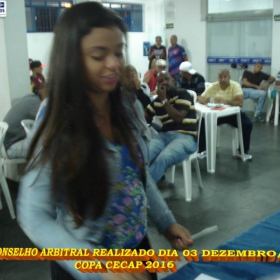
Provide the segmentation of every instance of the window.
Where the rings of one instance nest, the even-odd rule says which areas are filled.
[[[25,0],[26,24],[27,28],[27,32],[52,32],[55,24],[59,16],[65,8],[69,8],[73,5],[73,1],[57,0]]]
[[[105,2],[107,3],[102,3],[103,5],[111,10],[112,10],[119,16],[123,19],[128,29],[128,31],[133,32],[143,32],[142,7],[142,5],[129,3],[124,4],[118,3],[113,2],[115,3]]]

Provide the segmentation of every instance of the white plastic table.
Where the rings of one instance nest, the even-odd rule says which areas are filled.
[[[240,113],[241,109],[239,106],[229,106],[225,105],[226,108],[223,110],[213,110],[205,105],[199,104],[201,103],[196,103],[195,106],[196,111],[198,111],[204,119],[205,121],[206,148],[207,156],[207,171],[210,173],[215,173],[216,159],[216,152],[217,130],[217,118],[222,117],[233,115],[237,115],[238,135],[239,142],[241,155],[244,162],[245,160],[244,154],[243,137],[242,130],[241,117]]]

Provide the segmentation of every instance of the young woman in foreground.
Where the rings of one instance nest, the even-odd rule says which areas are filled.
[[[87,248],[91,250],[95,248],[116,248],[149,249],[147,234],[147,213],[160,231],[171,243],[174,248],[182,250],[193,244],[188,230],[177,223],[151,178],[148,171],[149,162],[147,142],[150,136],[146,126],[141,104],[135,100],[131,100],[121,92],[119,80],[124,64],[123,50],[125,45],[126,29],[122,20],[112,12],[96,2],[84,2],[66,10],[61,16],[55,29],[55,35],[50,64],[48,87],[48,102],[44,116],[33,138],[28,157],[28,169],[21,182],[17,206],[18,220],[25,233],[40,248]],[[82,273],[73,268],[75,261],[58,261],[52,263],[52,279],[151,279],[147,272],[141,273],[108,274]]]

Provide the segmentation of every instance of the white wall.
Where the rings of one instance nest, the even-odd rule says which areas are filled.
[[[271,74],[275,77],[280,70],[280,21],[274,21],[274,19],[273,18],[273,23],[272,42],[272,57]],[[278,14],[280,14],[280,1],[278,0],[274,0],[274,8],[273,15]]]
[[[6,44],[5,39],[4,22],[5,18],[0,18],[0,50],[1,56],[0,77],[0,101],[1,99],[0,106],[0,120],[2,121],[7,112],[11,105],[10,95],[10,91],[8,73],[7,59],[6,52]]]
[[[7,0],[7,15],[5,18],[1,18],[0,31],[0,48],[2,52],[0,71],[1,83],[0,93],[1,99],[1,107],[0,118],[1,121],[11,106],[24,95],[30,92],[30,81],[28,67],[27,42],[26,35],[25,4],[24,0],[16,0],[18,1]]]
[[[201,1],[197,0],[175,0],[171,1],[165,1],[165,7],[169,2],[173,2],[175,6],[175,11],[174,18],[165,18],[166,23],[174,23],[174,29],[165,29],[166,39],[166,43],[169,48],[170,45],[170,36],[174,34],[178,36],[178,44],[184,47],[188,56],[188,60],[192,63],[194,69],[204,76],[207,81],[206,46],[206,22],[200,20],[201,12]]]
[[[237,11],[255,10],[272,9],[273,5],[273,0],[263,0],[259,1],[253,0],[245,0],[247,1],[241,0],[236,0],[232,1],[228,0],[229,1],[223,0],[209,0],[208,9],[209,7],[209,13],[219,13]]]

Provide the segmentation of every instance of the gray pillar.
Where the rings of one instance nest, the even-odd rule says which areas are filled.
[[[12,0],[7,0],[7,15],[5,18],[1,18],[2,24],[0,27],[0,35],[3,49],[5,46],[6,54],[6,66],[4,63],[4,68],[6,68],[6,75],[5,80],[8,81],[8,85],[5,85],[5,88],[9,88],[9,96],[10,102],[13,106],[13,103],[24,95],[30,92],[30,83],[28,58],[27,39],[26,32],[25,5],[25,0],[19,0],[16,1]]]

